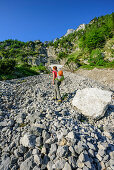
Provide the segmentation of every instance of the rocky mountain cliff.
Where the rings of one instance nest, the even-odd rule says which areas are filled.
[[[64,63],[69,69],[74,70],[78,67],[87,65],[94,66],[101,66],[108,65],[107,63],[113,62],[112,63],[113,65],[114,57],[114,40],[113,36],[114,30],[114,15],[113,13],[110,15],[108,15],[96,18],[96,17],[92,20],[91,20],[89,24],[81,24],[76,30],[70,29],[67,32],[64,36],[57,40],[53,42],[48,43],[48,47],[47,49],[51,47],[54,53],[54,59],[56,58],[57,61],[63,64]]]

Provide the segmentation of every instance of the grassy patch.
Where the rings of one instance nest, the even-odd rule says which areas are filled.
[[[7,80],[19,78],[24,77],[36,75],[39,75],[41,71],[42,72],[45,73],[49,73],[48,69],[44,66],[42,65],[36,66],[24,65],[20,64],[22,65],[17,65],[14,70],[13,72],[12,70],[12,72],[8,74],[4,73],[3,75],[3,72],[0,76],[0,80]]]

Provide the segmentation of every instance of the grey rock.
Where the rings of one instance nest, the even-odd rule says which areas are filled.
[[[30,170],[34,168],[35,164],[33,160],[33,157],[31,157],[27,159],[23,162],[22,163],[20,166],[20,170]]]
[[[79,162],[84,162],[85,160],[85,156],[83,152],[79,155],[79,158],[77,158],[81,161]]]
[[[20,145],[19,147],[18,145],[18,150],[21,155],[25,154],[28,150],[28,148],[27,148],[22,145]]]
[[[104,131],[104,135],[110,139],[112,139],[112,136],[110,132],[108,132]]]
[[[91,163],[92,162],[88,161],[83,163],[90,169],[92,168]]]
[[[9,170],[11,166],[11,161],[10,157],[7,157],[3,159],[0,166],[0,169],[2,170],[6,169],[4,170]]]
[[[110,151],[110,156],[113,161],[114,159],[114,151],[112,151],[111,153]]]
[[[50,155],[52,155],[56,153],[57,151],[57,145],[56,144],[52,144],[50,150]]]
[[[52,168],[54,164],[54,162],[53,161],[49,161],[47,165],[47,169],[49,170],[53,170],[53,168]]]
[[[76,158],[74,156],[70,156],[69,158],[68,156],[68,161],[72,168],[76,168]]]
[[[44,143],[47,139],[51,138],[50,137],[50,134],[45,130],[43,130],[42,135]]]
[[[36,136],[34,135],[29,134],[25,134],[20,140],[20,144],[21,144],[26,147],[34,147],[36,142]]]
[[[36,148],[37,149],[33,149],[32,153],[33,155],[38,154],[40,154],[40,151]]]
[[[65,159],[60,159],[59,161],[58,159],[52,167],[52,169],[56,169],[60,170],[64,168],[66,161]]]
[[[14,155],[17,157],[21,157],[22,156],[19,152],[17,148],[15,151],[14,149]]]
[[[41,162],[47,166],[48,163],[50,159],[49,158],[46,154],[43,159],[43,162]]]
[[[111,159],[110,162],[110,166],[113,170],[114,168],[114,160]]]
[[[98,153],[101,157],[104,157],[106,155],[106,151],[102,149],[103,150],[99,150]]]
[[[74,146],[75,152],[79,154],[86,149],[88,149],[86,144],[81,141],[79,141],[77,145]]]
[[[35,154],[34,157],[34,161],[38,166],[41,165],[42,162],[40,156],[37,154]]]
[[[91,148],[90,150],[89,148],[88,153],[91,157],[94,157],[95,155],[93,150]]]
[[[11,164],[15,164],[15,166],[18,160],[18,158],[17,158],[13,155],[11,155],[10,159],[11,157]],[[17,167],[17,166],[16,165],[16,167]]]
[[[92,143],[88,142],[87,143],[88,147],[93,150],[95,151],[97,149]]]
[[[72,131],[68,133],[67,137],[71,139],[74,139],[75,137],[75,133]]]
[[[32,154],[32,150],[29,150],[26,154],[25,152],[24,158],[25,160],[29,158],[29,156],[30,158]]]
[[[67,162],[66,162],[64,167],[63,170],[72,170],[72,169],[69,163]]]
[[[83,170],[89,170],[89,168],[88,167],[84,165]]]
[[[107,162],[109,159],[109,155],[107,155],[103,157],[103,162]]]
[[[14,120],[5,119],[4,121],[0,122],[0,127],[7,127],[5,126],[10,127],[14,125]]]
[[[69,150],[72,154],[73,155],[77,156],[76,155],[76,151],[75,153],[74,147],[70,146],[69,149]]]
[[[36,146],[38,146],[38,147],[42,145],[43,145],[43,141],[41,136],[40,136],[36,138]]]
[[[37,166],[36,166],[32,169],[35,170],[39,170],[41,169]]]
[[[76,30],[72,29],[68,29],[66,34],[63,36],[66,36],[74,32]]]
[[[102,161],[102,157],[97,153],[96,157],[97,157],[99,161]]]
[[[57,153],[58,156],[61,157],[66,157],[68,154],[68,146],[58,146]]]
[[[78,168],[82,168],[81,169],[84,167],[84,164],[85,163],[81,162],[78,158],[77,163]]]

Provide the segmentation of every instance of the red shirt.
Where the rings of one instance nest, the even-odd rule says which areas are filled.
[[[52,74],[54,72],[54,75],[56,79],[57,77],[57,71],[53,71],[52,70]]]

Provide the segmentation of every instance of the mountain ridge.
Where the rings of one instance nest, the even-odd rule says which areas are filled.
[[[67,32],[67,36],[63,35],[60,39],[56,39],[56,41],[44,42],[44,43],[39,40],[26,42],[22,42],[17,40],[11,40],[11,39],[0,42],[0,72],[3,72],[3,67],[9,67],[9,70],[15,68],[15,65],[24,65],[22,67],[25,65],[30,67],[42,65],[45,66],[49,65],[51,63],[55,63],[64,64],[65,68],[69,70],[74,71],[78,68],[85,68],[104,67],[113,68],[114,66],[114,31],[114,13],[110,14],[107,14],[107,15],[92,19],[87,25],[81,24],[75,31],[71,30]],[[12,61],[13,62],[14,65],[12,65]],[[9,65],[10,62],[10,67]]]

